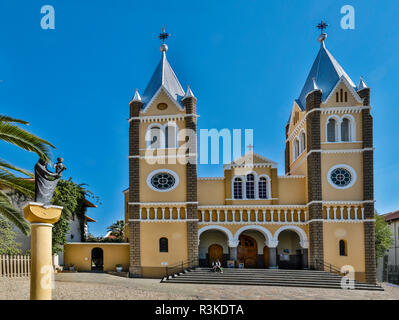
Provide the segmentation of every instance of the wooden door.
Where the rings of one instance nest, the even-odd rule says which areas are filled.
[[[217,244],[212,244],[208,249],[209,265],[212,266],[212,261],[216,261],[218,258],[221,263],[222,263],[223,255],[223,247]]]
[[[263,250],[264,263],[264,267],[267,268],[269,267],[269,249],[266,245]]]
[[[244,235],[239,236],[240,243],[237,249],[237,257],[239,262],[243,262],[245,268],[256,268],[258,264],[257,258],[257,243],[252,237]]]

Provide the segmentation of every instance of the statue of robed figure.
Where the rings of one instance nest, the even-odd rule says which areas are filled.
[[[44,159],[39,159],[34,168],[35,170],[35,202],[40,203],[44,205],[51,205],[51,200],[58,182],[62,175],[62,172],[67,169],[63,163],[63,158],[57,158],[57,163],[53,166],[57,169],[55,173],[50,171],[47,167],[47,163]]]

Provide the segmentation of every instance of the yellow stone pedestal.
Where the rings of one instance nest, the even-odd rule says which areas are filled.
[[[60,218],[61,214],[63,208],[58,206],[43,206],[43,204],[31,202],[24,207],[24,216],[31,224],[31,274],[30,297],[31,300],[51,300],[52,296],[53,277],[52,254],[52,230],[53,224],[57,222]]]

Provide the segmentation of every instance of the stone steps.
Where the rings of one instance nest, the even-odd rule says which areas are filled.
[[[160,282],[177,283],[206,284],[235,285],[279,286],[296,287],[323,288],[342,289],[341,284],[342,277],[337,274],[330,273],[322,271],[308,270],[291,270],[269,269],[224,269],[224,273],[214,273],[208,268],[197,268],[193,270],[187,270],[182,273],[176,274],[167,278],[166,277]],[[354,287],[358,290],[376,290],[383,291],[382,287],[354,281]]]

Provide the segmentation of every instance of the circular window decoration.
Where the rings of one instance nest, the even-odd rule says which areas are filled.
[[[328,180],[331,185],[335,188],[341,189],[345,189],[351,187],[354,183],[356,179],[356,174],[354,170],[350,167],[346,165],[338,165],[331,168],[328,173]]]
[[[171,175],[168,173],[161,173],[154,175],[151,179],[151,183],[154,188],[162,190],[170,189],[175,183],[175,178]]]
[[[157,106],[158,109],[161,110],[166,110],[168,106],[167,105],[166,103],[159,103]]]
[[[178,184],[179,180],[177,174],[170,170],[165,169],[161,169],[153,172],[148,176],[147,181],[148,186],[154,191],[163,192],[169,191],[175,188]]]

